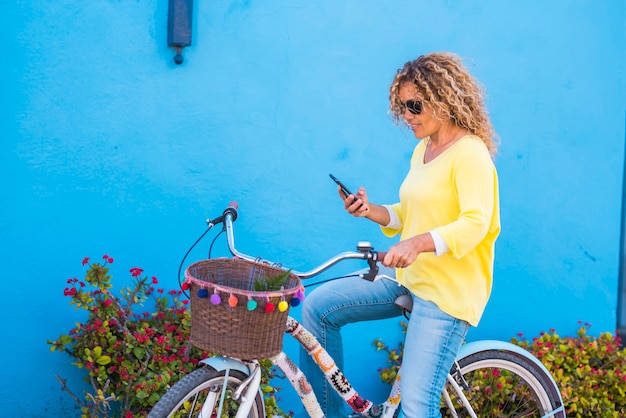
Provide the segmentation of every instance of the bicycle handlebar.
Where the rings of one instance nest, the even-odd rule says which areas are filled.
[[[368,273],[363,275],[365,280],[373,281],[377,278],[378,268],[377,262],[381,262],[387,252],[375,252],[370,242],[358,242],[356,252],[342,252],[316,267],[306,272],[298,272],[291,269],[291,273],[303,279],[313,277],[321,273],[337,263],[344,260],[351,259],[358,259],[367,261],[370,269]],[[266,262],[270,264],[278,264],[242,253],[235,248],[235,243],[233,225],[238,215],[238,204],[235,202],[231,202],[221,215],[214,219],[207,219],[207,223],[210,228],[220,223],[224,223],[224,230],[226,231],[228,247],[232,255],[250,261],[257,261]]]

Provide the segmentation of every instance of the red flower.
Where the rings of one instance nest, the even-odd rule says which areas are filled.
[[[130,269],[131,275],[134,277],[138,277],[143,271],[143,269],[135,267]]]
[[[83,257],[82,264],[83,265],[85,265],[89,263],[89,259],[90,259],[89,257],[85,257],[84,259]]]
[[[103,304],[106,307],[110,306],[113,302],[112,300],[108,299],[104,301]]]
[[[65,288],[64,291],[64,296],[74,296],[76,293],[76,288]]]
[[[153,276],[152,277],[152,283],[154,284],[158,284],[158,280],[157,277]]]

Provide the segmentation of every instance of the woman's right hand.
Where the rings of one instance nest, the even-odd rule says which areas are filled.
[[[340,196],[344,202],[344,207],[349,214],[356,217],[365,217],[369,212],[369,204],[365,188],[360,187],[355,195],[347,195],[342,191],[341,187],[338,187],[338,191]]]

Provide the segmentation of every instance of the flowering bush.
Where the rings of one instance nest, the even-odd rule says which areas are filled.
[[[626,361],[626,349],[622,348],[620,338],[607,332],[594,337],[587,334],[591,324],[579,322],[580,327],[576,337],[560,337],[553,328],[547,333],[543,333],[529,341],[524,339],[522,334],[518,334],[511,342],[529,351],[541,361],[550,372],[559,387],[568,417],[613,417],[617,418],[626,416],[626,372],[624,368]],[[402,361],[402,343],[395,349],[388,346],[379,338],[373,342],[377,349],[388,353],[388,367],[379,369],[379,377],[385,382],[392,385]],[[500,396],[502,391],[494,391],[489,399]],[[406,332],[406,324],[403,320],[401,325]]]
[[[54,340],[48,340],[51,351],[66,351],[73,359],[73,364],[89,373],[85,379],[94,391],[85,394],[84,400],[75,395],[61,377],[57,376],[63,387],[81,407],[82,417],[103,417],[116,416],[128,418],[145,416],[151,408],[169,388],[173,384],[196,367],[200,359],[211,355],[194,347],[189,343],[190,323],[190,312],[187,299],[180,290],[166,291],[158,286],[158,278],[145,276],[142,269],[136,267],[129,269],[134,285],[120,289],[120,298],[111,292],[112,284],[108,266],[115,260],[104,254],[102,263],[91,263],[88,257],[81,263],[88,268],[84,280],[73,278],[67,280],[64,295],[70,298],[70,304],[89,313],[85,323],[78,322],[69,332]],[[263,388],[267,409],[278,415],[284,416],[276,404],[275,394],[279,389],[269,386],[269,379],[273,376],[270,362],[263,362]],[[155,310],[137,312],[151,298]]]
[[[560,337],[553,328],[547,333],[542,333],[530,341],[522,339],[523,335],[518,334],[519,339],[513,337],[512,342],[528,350],[541,360],[556,381],[560,389],[568,417],[626,417],[626,372],[623,368],[626,364],[626,349],[622,348],[620,337],[607,332],[594,337],[587,334],[591,324],[579,322],[580,327],[576,337]]]

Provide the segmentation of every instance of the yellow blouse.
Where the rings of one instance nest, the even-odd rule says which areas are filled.
[[[413,293],[425,300],[434,302],[441,310],[474,326],[478,324],[490,295],[492,286],[495,242],[500,232],[499,199],[497,172],[487,148],[479,137],[469,135],[462,138],[432,161],[424,164],[425,141],[421,141],[414,150],[409,171],[399,191],[400,202],[389,206],[398,216],[402,225],[399,229],[381,228],[386,235],[391,236],[401,233],[401,240],[434,230],[438,232],[450,251],[437,257],[434,253],[421,253],[410,267],[396,270],[397,279]]]

